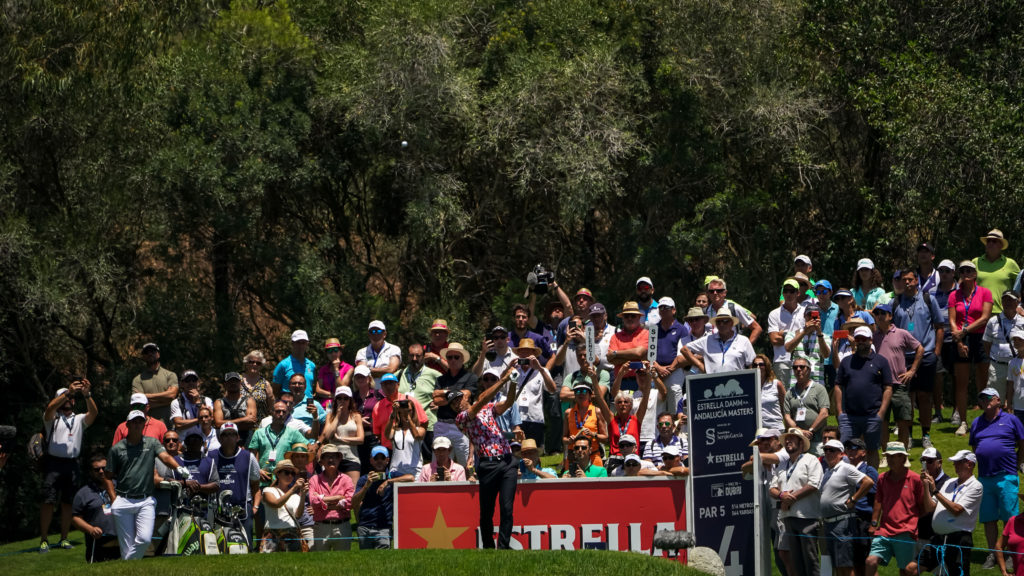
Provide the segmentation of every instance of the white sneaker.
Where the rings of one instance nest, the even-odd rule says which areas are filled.
[[[960,416],[958,412],[954,411],[950,420],[950,423],[954,426],[958,426],[962,423],[961,420]]]
[[[928,448],[932,448],[933,444],[930,438],[930,435],[924,435],[922,438],[921,443],[923,448],[927,449]]]
[[[961,422],[955,433],[958,436],[966,436],[968,433],[968,427],[966,422]]]
[[[996,567],[996,561],[994,553],[990,552],[987,556],[982,567],[983,570],[990,570]],[[1006,568],[1009,570],[1009,567]]]

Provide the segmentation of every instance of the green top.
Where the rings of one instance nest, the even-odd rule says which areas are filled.
[[[178,386],[178,379],[175,373],[161,366],[155,373],[145,369],[132,380],[132,393],[156,394],[164,392],[173,386]],[[170,422],[170,404],[162,406],[150,406],[149,416],[162,421],[166,424]]]
[[[608,477],[607,470],[602,466],[598,466],[592,463],[585,472],[585,476],[589,478],[602,477]]]
[[[310,441],[300,432],[296,429],[286,425],[280,434],[274,433],[269,425],[254,432],[248,447],[251,452],[258,452],[260,469],[272,471],[278,461],[285,459],[285,453],[289,451],[294,443],[308,444]],[[264,482],[263,485],[269,485],[269,482]]]
[[[995,261],[989,261],[985,256],[977,257],[973,261],[977,268],[977,284],[989,289],[992,293],[993,305],[991,314],[996,315],[1002,312],[1001,300],[1003,291],[1012,289],[1017,276],[1020,272],[1020,266],[1012,259],[1002,255]]]
[[[441,373],[431,368],[424,366],[418,374],[410,374],[408,368],[404,368],[396,374],[399,381],[399,393],[410,395],[419,403],[426,413],[428,420],[427,431],[433,431],[437,418],[436,411],[426,408],[432,400],[432,394],[436,386],[437,379],[441,376]]]
[[[789,415],[801,429],[809,429],[822,408],[829,409],[830,403],[826,387],[812,381],[808,389],[802,394],[797,391],[795,386],[787,391],[784,403],[783,413]],[[820,442],[823,434],[822,426],[812,434],[811,442]],[[797,413],[801,406],[806,408],[805,418],[797,421]]]
[[[153,494],[155,489],[154,480],[154,474],[155,462],[159,454],[166,452],[161,442],[151,437],[143,436],[141,442],[133,445],[125,438],[113,446],[108,453],[107,471],[114,476],[117,492],[124,495],[139,496],[143,495],[148,496]]]

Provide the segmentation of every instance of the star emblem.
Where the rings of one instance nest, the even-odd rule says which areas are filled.
[[[715,456],[711,453],[710,452],[707,456],[708,464],[713,464],[715,461]]]
[[[432,526],[423,528],[411,528],[415,533],[426,542],[426,548],[441,549],[455,549],[454,541],[471,527],[453,527],[447,525],[442,510],[438,506],[434,521]]]

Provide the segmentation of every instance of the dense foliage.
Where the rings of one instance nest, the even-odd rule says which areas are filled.
[[[370,318],[385,319],[394,342],[423,335],[433,316],[447,317],[456,338],[475,341],[484,326],[509,316],[509,304],[521,298],[526,271],[539,261],[555,269],[568,287],[590,286],[612,310],[630,295],[636,276],[652,275],[657,292],[687,303],[706,274],[725,274],[732,296],[764,316],[795,253],[812,255],[816,274],[846,284],[857,258],[871,255],[884,270],[906,262],[916,241],[935,241],[941,259],[979,255],[978,235],[999,226],[1011,240],[1011,256],[1024,241],[1024,130],[1024,22],[1015,1],[905,3],[874,0],[529,0],[309,0],[293,4],[267,1],[3,0],[0,41],[0,422],[18,424],[24,437],[36,429],[42,405],[66,371],[85,371],[96,384],[104,421],[88,438],[101,445],[122,413],[141,342],[157,340],[168,367],[212,376],[238,367],[241,353],[256,346],[281,357],[291,327],[307,328],[315,341],[338,335],[353,356]],[[5,515],[0,534],[31,531],[33,483],[18,468],[6,471],[2,508],[27,512]]]

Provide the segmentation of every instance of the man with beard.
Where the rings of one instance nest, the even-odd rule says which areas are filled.
[[[85,537],[86,557],[87,563],[101,562],[120,558],[115,524],[112,515],[108,514],[110,510],[110,499],[107,493],[104,478],[104,471],[107,461],[105,456],[98,454],[89,459],[87,484],[80,489],[74,497],[72,522],[75,527],[83,532]]]
[[[652,326],[660,322],[659,302],[653,296],[654,290],[652,281],[648,276],[643,276],[636,281],[635,290],[635,300],[643,313],[643,323]]]

